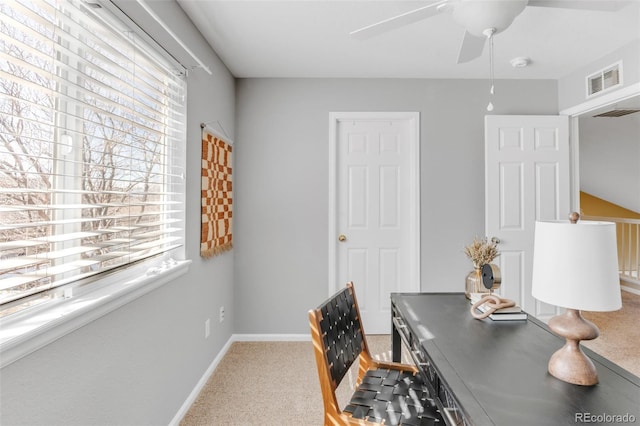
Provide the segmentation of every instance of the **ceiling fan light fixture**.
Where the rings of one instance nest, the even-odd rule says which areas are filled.
[[[479,37],[483,37],[485,29],[494,28],[496,33],[503,31],[510,26],[513,21],[525,8],[527,4],[527,0],[462,0],[455,3],[454,9],[452,15],[454,20],[472,34]]]

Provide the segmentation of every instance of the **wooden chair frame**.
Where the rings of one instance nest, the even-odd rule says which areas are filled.
[[[371,355],[360,319],[360,312],[352,282],[348,282],[345,288],[329,299],[317,309],[308,311],[313,345],[324,405],[324,425],[378,425],[367,420],[352,417],[351,413],[343,412],[340,408],[337,400],[335,391],[344,376],[334,379],[330,371],[332,367],[329,363],[324,342],[324,334],[321,327],[321,322],[323,318],[321,307],[326,305],[343,292],[347,291],[352,296],[362,341],[361,349],[358,355],[359,365],[356,387],[360,386],[361,382],[367,371],[380,368],[415,374],[419,372],[415,366],[399,363],[375,360]],[[345,367],[347,371],[354,360]]]

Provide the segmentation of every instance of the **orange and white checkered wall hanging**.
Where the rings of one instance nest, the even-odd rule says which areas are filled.
[[[231,249],[233,244],[232,239],[233,200],[232,193],[232,148],[231,144],[203,128],[202,133],[201,209],[201,247],[200,251],[202,257],[210,257]]]

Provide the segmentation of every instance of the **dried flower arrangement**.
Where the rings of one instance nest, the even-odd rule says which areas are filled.
[[[498,256],[499,252],[496,243],[488,241],[487,238],[480,239],[476,236],[473,241],[473,243],[465,247],[465,253],[472,261],[475,268],[478,268],[490,263]]]

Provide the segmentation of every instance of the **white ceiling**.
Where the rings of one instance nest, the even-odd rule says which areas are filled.
[[[329,0],[259,0],[255,1],[233,0],[178,0],[180,5],[236,77],[341,77],[424,78],[487,78],[489,74],[488,46],[480,58],[465,64],[455,64],[465,29],[453,21],[451,14],[445,13],[363,40],[349,36],[350,31],[425,5],[433,1]],[[631,0],[618,12],[609,12],[527,6],[509,28],[494,37],[496,78],[530,78],[557,79],[640,37],[640,0]],[[532,62],[528,68],[513,68],[508,61],[519,56],[530,57]]]

